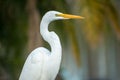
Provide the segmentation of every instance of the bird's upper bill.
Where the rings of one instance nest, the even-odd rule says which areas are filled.
[[[62,14],[56,14],[56,16],[57,16],[70,19],[84,19],[84,17],[75,15],[66,14],[60,13]]]

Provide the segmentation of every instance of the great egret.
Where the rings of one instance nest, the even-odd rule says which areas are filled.
[[[52,31],[50,32],[48,31],[48,27],[49,23],[55,20],[66,19],[83,19],[83,17],[74,15],[64,14],[60,12],[54,11],[50,11],[48,12],[43,16],[40,26],[40,32],[44,40],[48,42],[49,43],[51,48],[51,52],[47,49],[43,47],[40,47],[32,51],[28,57],[23,67],[19,80],[54,80],[59,70],[61,61],[62,51],[61,44],[59,38],[56,33]]]

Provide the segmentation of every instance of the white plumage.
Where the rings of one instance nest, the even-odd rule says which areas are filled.
[[[59,38],[56,33],[52,31],[53,32],[49,32],[48,29],[48,27],[49,23],[55,20],[63,19],[78,18],[82,19],[83,17],[72,15],[65,14],[55,11],[50,11],[46,13],[43,17],[41,21],[40,28],[40,32],[44,40],[48,42],[49,43],[51,48],[51,53],[48,49],[41,47],[40,47],[32,51],[29,55],[24,65],[21,73],[20,76],[19,80],[54,80],[56,76],[58,73],[60,67],[62,52],[61,44]]]

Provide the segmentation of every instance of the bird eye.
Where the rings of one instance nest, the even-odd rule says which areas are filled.
[[[55,14],[56,17],[59,17],[59,14]]]

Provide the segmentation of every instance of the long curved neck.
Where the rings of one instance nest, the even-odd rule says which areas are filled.
[[[61,55],[62,50],[60,40],[58,36],[56,36],[58,35],[52,32],[52,35],[51,32],[48,31],[48,26],[50,22],[48,20],[47,22],[45,18],[43,18],[40,25],[40,32],[44,40],[48,42],[49,43],[51,48],[51,52],[52,54],[50,55],[54,54],[52,55],[57,55],[60,56],[58,55],[62,56]],[[45,21],[46,21],[46,22],[45,23]]]

